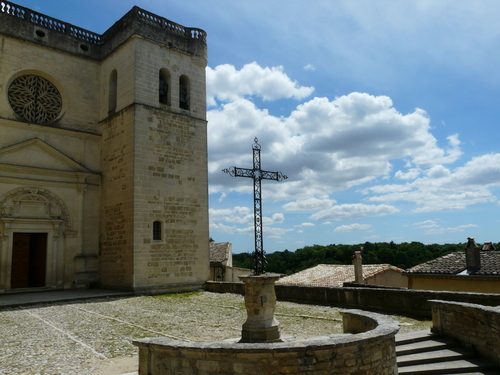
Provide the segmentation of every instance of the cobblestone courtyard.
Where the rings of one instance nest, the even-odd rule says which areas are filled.
[[[82,302],[41,305],[20,308],[0,309],[0,374],[101,374],[111,375],[137,371],[137,348],[130,343],[135,339],[147,337],[167,337],[175,339],[207,342],[239,337],[242,325],[246,319],[243,297],[238,294],[193,293],[157,296],[147,296],[111,299],[99,299]],[[341,316],[338,308],[278,302],[276,314],[281,326],[282,336],[304,338],[342,332]],[[393,317],[401,323],[401,331],[429,329],[431,322],[421,322],[403,317]]]

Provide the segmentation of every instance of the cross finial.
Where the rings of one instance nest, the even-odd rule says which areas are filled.
[[[254,139],[254,143],[252,147],[252,149],[256,150],[260,150],[261,149],[261,145],[258,143],[258,139],[256,136]]]
[[[260,153],[261,147],[256,136],[252,147],[253,153],[253,169],[246,168],[232,167],[224,169],[223,172],[230,174],[233,177],[245,177],[252,178],[254,182],[254,222],[255,246],[253,267],[255,276],[265,273],[265,264],[267,263],[265,259],[265,252],[263,248],[262,229],[262,214],[261,191],[261,180],[264,179],[279,181],[286,179],[288,177],[280,172],[263,171],[261,168],[260,159]]]

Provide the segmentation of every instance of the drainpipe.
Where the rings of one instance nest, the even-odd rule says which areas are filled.
[[[361,251],[355,251],[353,258],[354,271],[355,277],[355,283],[359,284],[363,284],[364,282],[362,270],[362,260]]]
[[[469,237],[468,242],[465,249],[466,255],[466,261],[467,273],[473,273],[481,268],[480,255],[480,251],[479,247],[475,242],[473,237]]]

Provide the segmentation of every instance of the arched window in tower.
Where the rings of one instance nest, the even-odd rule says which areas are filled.
[[[179,108],[184,109],[188,110],[189,108],[190,94],[190,84],[189,79],[186,75],[182,75],[179,79]]]
[[[117,104],[117,72],[115,68],[110,74],[109,80],[108,97],[108,115],[109,115],[113,114],[116,110]]]
[[[162,68],[159,72],[159,102],[162,104],[170,105],[170,74],[168,70],[164,68]]]
[[[153,222],[153,240],[156,241],[161,241],[162,239],[162,224],[160,221],[157,221]]]

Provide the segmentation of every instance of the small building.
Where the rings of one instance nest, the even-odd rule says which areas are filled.
[[[465,252],[454,252],[438,258],[413,267],[405,271],[404,275],[408,276],[409,282],[408,287],[411,289],[472,292],[489,293],[500,293],[500,252],[496,251],[495,248],[491,242],[486,242],[481,250],[472,237],[469,237]]]
[[[210,242],[210,280],[215,281],[226,281],[226,267],[232,267],[232,246],[231,242],[224,242],[220,243]]]
[[[346,283],[354,283],[356,279],[353,265],[343,265],[321,264],[316,266],[282,278],[275,284],[329,287],[341,287]],[[375,264],[373,265],[362,265],[362,280],[361,284],[396,287],[407,287],[407,277],[402,275],[403,270],[394,266],[387,264]]]
[[[232,242],[215,243],[211,238],[210,243],[210,280],[213,281],[239,282],[238,276],[247,276],[252,273],[252,270],[243,268],[233,267],[232,256]]]

